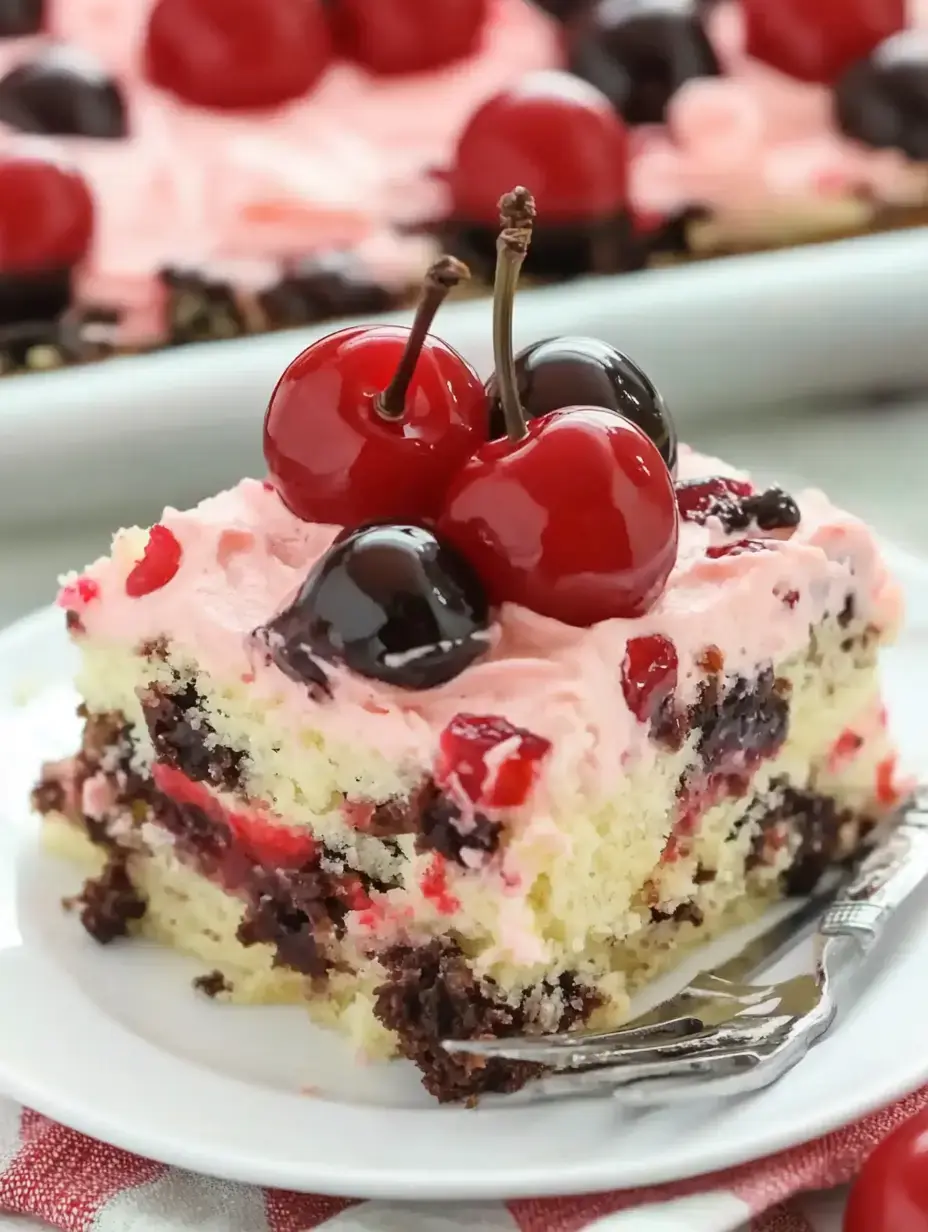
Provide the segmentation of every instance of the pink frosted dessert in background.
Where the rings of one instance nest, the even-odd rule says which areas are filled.
[[[0,372],[50,367],[127,351],[300,325],[403,305],[440,244],[481,270],[492,263],[497,198],[513,181],[530,183],[543,217],[527,269],[545,280],[624,270],[657,261],[845,235],[920,220],[927,195],[928,68],[925,6],[891,0],[625,0],[403,0],[92,0],[0,0]]]
[[[629,1018],[631,993],[698,943],[786,894],[808,893],[825,871],[850,859],[897,810],[904,792],[881,698],[878,653],[901,623],[900,595],[868,527],[814,490],[792,495],[679,444],[672,418],[655,386],[632,360],[597,339],[553,337],[512,355],[512,298],[533,226],[532,196],[520,188],[504,197],[493,318],[497,370],[486,390],[467,361],[428,329],[440,303],[467,271],[451,256],[431,266],[412,328],[353,325],[312,344],[287,367],[271,397],[263,425],[267,480],[248,479],[186,511],[167,508],[156,526],[118,531],[110,554],[64,580],[58,599],[79,656],[82,735],[77,755],[46,767],[34,795],[48,849],[84,865],[91,875],[69,906],[99,943],[142,933],[199,958],[203,993],[247,1003],[293,1001],[349,1035],[365,1056],[404,1056],[440,1101],[511,1092],[537,1076],[537,1067],[449,1052],[442,1042],[615,1024]]]

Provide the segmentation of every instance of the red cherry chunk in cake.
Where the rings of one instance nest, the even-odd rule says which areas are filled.
[[[100,593],[100,587],[97,581],[85,575],[81,575],[63,587],[57,597],[57,605],[67,609],[72,609],[86,605],[99,597]]]
[[[534,786],[542,762],[551,749],[550,741],[523,728],[517,727],[501,716],[483,716],[460,714],[455,716],[441,734],[435,776],[440,786],[457,786],[469,800],[489,808],[513,808],[523,804]]]
[[[831,83],[852,63],[867,56],[878,44],[904,28],[906,23],[906,0],[741,0],[747,27],[747,49],[750,54],[791,76],[809,82]]]
[[[706,549],[706,556],[713,560],[725,557],[759,553],[768,550],[773,550],[770,542],[764,540],[749,538],[744,538],[733,542],[711,546]]]
[[[332,59],[330,34],[321,0],[158,0],[149,19],[145,48],[145,64],[149,80],[194,105],[218,109],[261,109],[281,105],[309,92]]]
[[[338,52],[374,73],[384,75],[407,74],[437,68],[470,55],[478,49],[488,15],[488,0],[374,0],[339,0],[331,9]]]
[[[642,722],[650,722],[666,698],[672,695],[677,686],[679,662],[676,649],[672,641],[660,634],[654,634],[630,639],[627,644],[621,671],[621,682],[624,697],[631,712]]]
[[[143,555],[136,563],[126,578],[125,589],[129,597],[138,598],[160,589],[173,579],[180,566],[183,554],[181,544],[168,528],[156,523],[151,529]]]
[[[675,490],[676,501],[680,517],[687,521],[704,521],[715,509],[721,503],[744,499],[752,495],[754,487],[748,482],[722,476],[713,476],[705,479],[694,480],[678,484]]]
[[[43,269],[67,269],[82,260],[90,250],[94,229],[94,204],[84,179],[77,173],[46,160],[34,157],[19,157],[0,160],[0,273],[19,273]]]

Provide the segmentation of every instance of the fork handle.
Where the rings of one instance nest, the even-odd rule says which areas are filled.
[[[921,792],[906,810],[901,821],[868,856],[843,893],[824,914],[819,929],[820,936],[851,935],[866,951],[876,943],[890,917],[919,884],[928,877],[928,792]]]

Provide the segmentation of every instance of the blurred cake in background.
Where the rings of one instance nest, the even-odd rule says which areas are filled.
[[[655,262],[827,238],[919,221],[928,195],[928,21],[899,0],[551,0],[539,8],[524,0],[264,0],[0,0],[0,372],[42,369],[128,351],[290,327],[404,305],[440,243],[479,267],[492,259],[498,197],[515,181],[533,189],[542,219],[527,269],[545,279],[624,270]]]

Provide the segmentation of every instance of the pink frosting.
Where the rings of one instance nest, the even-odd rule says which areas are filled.
[[[726,671],[752,676],[762,664],[780,660],[806,647],[809,626],[842,609],[849,591],[854,593],[858,616],[884,628],[896,627],[901,601],[868,527],[812,490],[798,496],[803,520],[793,535],[760,552],[708,558],[706,548],[729,540],[719,524],[682,523],[679,557],[663,595],[648,614],[637,620],[613,619],[584,630],[567,626],[511,604],[501,609],[487,656],[445,686],[427,691],[404,691],[333,668],[334,700],[315,701],[257,652],[248,634],[287,604],[337,531],[332,527],[301,522],[284,507],[274,490],[254,480],[247,480],[185,512],[168,508],[161,519],[182,544],[181,567],[169,583],[142,598],[129,597],[124,582],[140,551],[117,541],[113,555],[95,563],[84,574],[98,584],[69,587],[66,606],[76,608],[89,637],[132,646],[164,635],[216,680],[244,679],[260,697],[275,697],[295,724],[308,725],[339,741],[368,743],[402,766],[429,768],[433,763],[440,731],[456,713],[501,714],[553,742],[545,778],[581,775],[591,789],[607,790],[625,757],[654,757],[647,729],[629,710],[621,690],[620,671],[628,638],[658,632],[674,641],[680,661],[680,699],[691,700],[704,674],[698,663],[708,645],[721,649]],[[683,447],[680,462],[680,477],[740,473]]]
[[[727,214],[769,213],[776,206],[865,195],[881,203],[909,204],[925,200],[924,174],[899,152],[874,150],[844,138],[833,121],[831,91],[827,86],[799,82],[746,55],[743,11],[736,0],[727,0],[715,8],[708,19],[708,31],[725,76],[688,80],[669,104],[666,124],[635,131],[630,190],[634,209],[646,225],[696,204]],[[910,12],[910,23],[928,27],[928,5],[921,5]]]
[[[438,191],[427,172],[448,162],[458,132],[474,109],[518,74],[556,63],[560,55],[554,25],[522,0],[494,0],[483,46],[477,56],[438,71],[394,79],[377,79],[341,61],[333,64],[311,95],[270,113],[239,115],[195,109],[146,83],[140,65],[147,18],[155,0],[48,0],[51,37],[89,53],[125,85],[129,99],[130,139],[108,141],[50,138],[41,146],[80,169],[92,187],[99,207],[94,251],[82,272],[79,293],[88,302],[115,302],[128,310],[123,341],[143,343],[160,335],[163,305],[155,274],[160,267],[238,262],[247,282],[267,283],[274,273],[269,261],[334,247],[358,247],[379,277],[405,282],[425,265],[421,241],[405,241],[394,230],[398,222],[432,213]],[[0,41],[0,74],[36,53],[43,40]],[[35,138],[0,129],[0,154],[35,147]]]

